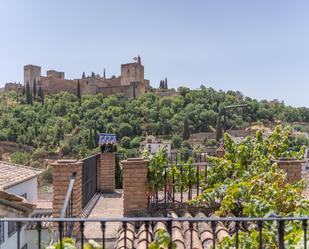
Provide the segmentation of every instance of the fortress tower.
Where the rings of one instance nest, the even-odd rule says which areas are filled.
[[[41,76],[41,67],[33,65],[25,65],[24,68],[24,85],[25,87],[28,81],[31,89],[33,89],[33,86],[34,78],[38,84],[39,80],[40,82]]]
[[[139,55],[137,58],[133,58],[137,60],[136,62],[124,64],[121,65],[121,85],[129,85],[133,82],[144,82],[144,67],[141,63],[141,59]]]

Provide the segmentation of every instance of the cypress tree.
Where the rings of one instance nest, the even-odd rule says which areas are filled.
[[[31,94],[29,82],[27,80],[26,89],[26,102],[27,104],[31,104],[32,106],[32,94]]]
[[[40,86],[38,90],[38,97],[41,102],[42,106],[44,105],[44,94],[42,89],[41,86]]]
[[[183,133],[183,140],[188,140],[190,137],[190,133],[188,119],[186,116],[184,120]]]
[[[45,98],[43,90],[41,92],[41,102],[42,106],[44,106],[45,100]]]
[[[164,89],[164,81],[162,80],[160,80],[160,89]]]
[[[82,77],[83,80],[86,76],[85,77],[85,72],[83,72]]]
[[[33,86],[33,97],[34,101],[36,97],[36,89],[37,91],[36,86],[36,80],[34,77]]]
[[[220,114],[217,119],[216,128],[216,140],[219,141],[220,141],[220,140],[223,136],[222,127],[221,118]]]
[[[80,99],[81,99],[81,91],[80,86],[80,82],[78,79],[77,86],[77,98]]]
[[[164,89],[168,89],[168,85],[167,78],[165,78],[164,85]]]
[[[42,90],[41,86],[39,86],[38,92],[38,96],[41,100],[42,96]]]

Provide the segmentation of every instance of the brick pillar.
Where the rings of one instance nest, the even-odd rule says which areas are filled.
[[[115,158],[115,153],[108,152],[106,153],[101,153],[100,156],[99,178],[99,190],[102,192],[109,193],[113,193],[115,190],[115,169],[116,165]]]
[[[76,178],[73,189],[73,216],[78,218],[81,214],[82,210],[82,162],[74,160],[59,160],[52,164],[53,170],[53,217],[57,219],[60,215],[61,210],[63,206],[66,195],[71,177],[73,173],[76,173]]]
[[[141,158],[129,158],[129,159],[122,161],[123,169],[123,191],[124,211],[124,215],[127,216],[134,211],[143,210],[147,208],[148,201],[147,188],[147,165],[148,161]]]
[[[305,167],[304,163],[306,162],[301,160],[287,159],[282,159],[280,160],[275,161],[280,169],[282,169],[286,172],[287,176],[287,182],[290,183],[294,183],[306,177]]]
[[[223,158],[225,154],[224,146],[222,145],[220,145],[218,149],[216,151],[216,157],[221,158]]]

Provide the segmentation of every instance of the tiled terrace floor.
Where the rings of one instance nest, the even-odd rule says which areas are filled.
[[[102,194],[99,199],[95,206],[89,214],[88,218],[119,218],[123,217],[123,205],[122,190],[120,190],[115,193],[111,194]],[[102,234],[101,227],[100,223],[92,223],[88,222],[90,223],[85,223],[85,236],[87,239],[102,240]],[[106,223],[106,242],[112,242],[115,240],[120,223]]]

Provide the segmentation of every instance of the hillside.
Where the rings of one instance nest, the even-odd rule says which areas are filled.
[[[34,101],[32,105],[27,105],[25,96],[17,98],[16,92],[1,93],[0,104],[0,141],[9,141],[32,146],[34,151],[19,160],[28,160],[32,157],[37,158],[60,153],[64,156],[81,158],[92,152],[96,148],[97,134],[101,132],[115,132],[122,147],[128,149],[137,148],[144,134],[163,135],[171,137],[177,146],[181,145],[183,136],[191,133],[211,131],[215,128],[220,129],[223,119],[222,114],[224,105],[247,103],[248,107],[242,111],[237,109],[229,111],[227,117],[227,128],[239,129],[248,127],[251,123],[259,121],[266,122],[309,122],[309,109],[286,106],[280,101],[259,101],[244,96],[239,92],[230,91],[226,92],[216,90],[202,86],[199,90],[192,90],[182,87],[178,89],[180,96],[160,98],[156,95],[151,93],[146,94],[136,99],[129,100],[122,95],[105,97],[101,95],[85,96],[80,100],[73,94],[63,93],[50,97],[46,97],[43,105],[40,101]],[[71,134],[69,139],[64,140],[65,134]]]

